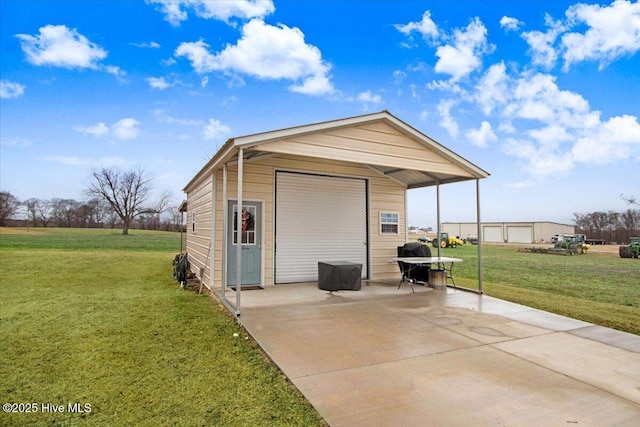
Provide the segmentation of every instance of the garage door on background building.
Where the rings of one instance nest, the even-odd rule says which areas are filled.
[[[317,263],[323,261],[348,261],[363,264],[362,277],[367,278],[367,182],[363,179],[349,178],[279,171],[276,175],[275,268],[275,284],[317,281]]]
[[[507,241],[510,243],[533,243],[533,231],[531,226],[507,226]]]
[[[483,237],[485,242],[500,242],[500,243],[504,242],[502,234],[502,226],[483,226]]]

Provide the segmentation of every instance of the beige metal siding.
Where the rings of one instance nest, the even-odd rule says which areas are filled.
[[[555,234],[573,234],[575,230],[574,226],[552,222],[483,222],[484,237],[484,241],[489,242],[503,242],[506,240],[515,243],[549,243]],[[443,231],[458,235],[462,238],[477,234],[477,223],[443,223]]]
[[[211,231],[211,185],[212,179],[210,175],[209,177],[199,183],[198,187],[187,195],[187,204],[188,208],[187,215],[187,237],[186,252],[188,252],[191,271],[197,274],[202,267],[208,270],[206,265],[208,256]],[[192,221],[194,212],[196,216],[195,232],[192,226]],[[208,277],[208,271],[206,271],[206,277]]]
[[[545,242],[550,243],[553,236],[557,234],[575,234],[575,227],[571,225],[557,223],[551,222],[541,222],[539,223],[535,223],[535,231],[536,242]]]
[[[274,179],[277,170],[317,173],[330,175],[367,178],[369,183],[369,195],[370,275],[370,279],[398,278],[398,265],[388,261],[396,255],[396,247],[405,243],[406,224],[405,209],[405,187],[393,181],[368,167],[346,162],[286,155],[251,161],[245,162],[243,199],[263,201],[263,216],[264,220],[263,235],[263,282],[265,286],[274,285],[274,223],[275,219],[274,204]],[[221,169],[216,172],[217,199],[216,230],[216,240],[213,252],[216,260],[214,274],[216,287],[221,288],[223,243],[223,173]],[[399,235],[380,235],[379,230],[379,215],[381,211],[399,213]],[[193,208],[205,212],[204,204],[210,206],[210,198],[202,198],[200,191],[207,192],[212,181],[208,179],[198,184],[197,190],[188,194],[189,215]],[[188,247],[198,247],[197,265],[204,264],[206,257],[204,246],[208,246],[208,240],[199,238],[205,235],[204,228],[201,235],[198,227],[196,235],[188,234]],[[228,199],[235,199],[237,191],[236,165],[230,165],[228,171]],[[208,268],[205,274],[205,284],[209,281]],[[203,216],[202,221],[206,222],[211,217]],[[201,202],[195,205],[190,204],[197,199]],[[211,234],[209,229],[206,238]],[[193,271],[198,271],[194,265]]]
[[[356,127],[340,128],[318,133],[297,136],[260,145],[257,150],[278,153],[311,156],[324,159],[332,159],[390,167],[427,171],[472,177],[470,173],[428,148],[385,123],[374,123]]]

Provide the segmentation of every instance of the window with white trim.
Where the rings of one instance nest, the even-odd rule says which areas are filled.
[[[192,232],[195,233],[196,227],[196,211],[192,212]]]
[[[380,212],[380,234],[398,234],[399,226],[399,214],[392,212]]]

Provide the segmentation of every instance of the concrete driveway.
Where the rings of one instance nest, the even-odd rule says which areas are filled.
[[[330,292],[319,290],[316,284],[280,285],[261,290],[243,291],[241,322],[252,336],[326,420],[332,426],[640,426],[640,337],[496,299],[454,289],[438,290],[416,285],[415,295],[406,284],[400,290],[392,283],[370,282],[359,291]]]

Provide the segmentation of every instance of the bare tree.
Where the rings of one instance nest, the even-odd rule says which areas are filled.
[[[81,205],[81,203],[73,199],[52,198],[51,201],[54,219],[58,227],[72,227],[77,226],[78,209]]]
[[[168,222],[169,220],[172,226],[171,229],[174,231],[180,231],[183,225],[183,213],[179,210],[180,209],[176,206],[169,208],[169,215]]]
[[[41,201],[37,198],[30,198],[23,202],[28,212],[29,219],[34,227],[37,227],[38,211]]]
[[[111,206],[104,199],[98,198],[94,198],[85,203],[91,208],[92,215],[91,219],[91,223],[95,226],[102,227],[108,217],[112,212]]]
[[[624,241],[629,241],[629,237],[635,236],[638,231],[640,231],[640,210],[633,210],[629,209],[626,211],[621,213],[620,217],[622,228],[623,226],[625,232]]]
[[[21,203],[16,197],[9,192],[0,192],[0,226],[4,226],[7,219],[10,219],[17,211]]]
[[[103,167],[99,170],[92,170],[92,175],[94,179],[87,192],[90,196],[101,198],[107,202],[122,221],[122,234],[126,235],[133,220],[137,217],[144,214],[159,214],[165,209],[171,198],[169,193],[164,191],[156,202],[150,206],[146,205],[152,196],[152,180],[141,167],[127,171]]]
[[[39,204],[36,207],[36,213],[38,216],[44,227],[47,227],[51,220],[53,215],[53,205],[51,200],[41,200]]]

